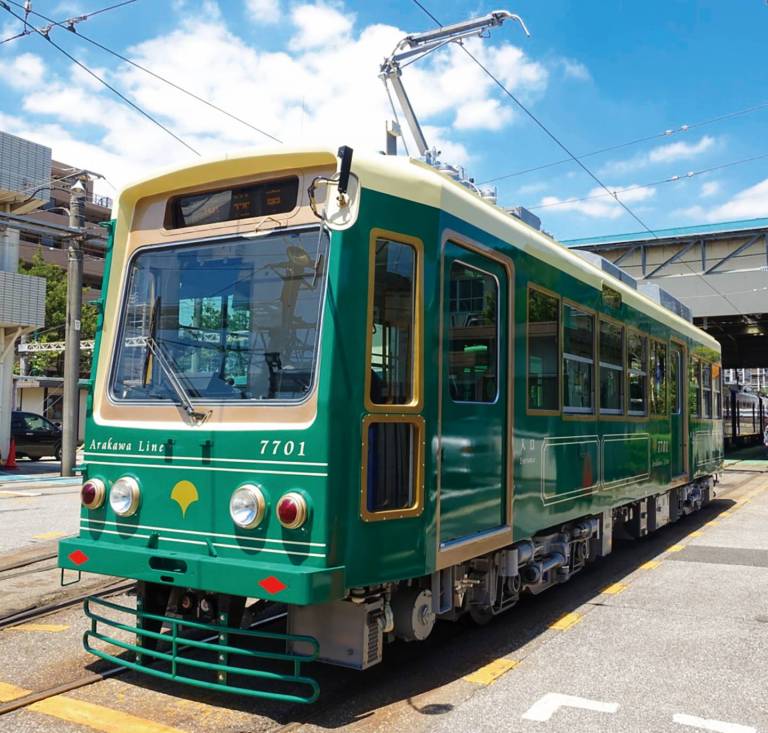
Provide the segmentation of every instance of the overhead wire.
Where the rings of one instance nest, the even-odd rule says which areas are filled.
[[[658,139],[666,138],[708,125],[745,115],[768,108],[768,101],[742,109],[709,118],[693,123],[682,125],[674,129],[668,129],[662,132],[649,135],[591,151],[578,156],[581,159],[611,152]],[[483,181],[478,185],[482,185],[499,181],[572,162],[571,157],[558,160],[498,176]]]
[[[258,133],[282,145],[282,140],[236,115],[159,74],[93,39],[74,28],[66,28],[84,41],[162,82],[217,111]],[[47,21],[51,22],[50,18],[36,11],[32,11],[33,14]],[[13,5],[21,6],[16,0],[5,0]]]
[[[73,30],[75,25],[99,14],[136,2],[136,0],[123,0],[123,1],[85,14],[68,18],[61,21],[55,21],[45,17],[33,10],[27,4],[23,5],[17,1],[11,3],[24,10],[24,17],[22,20],[24,27],[23,31],[0,41],[0,45],[32,34],[34,32],[31,25],[28,20],[29,15],[36,15],[48,21],[53,26],[58,26],[69,30]]]
[[[674,183],[690,179],[708,173],[751,162],[768,158],[768,153],[767,153],[713,166],[681,175],[676,175],[644,184],[640,184],[614,189],[616,194],[629,192],[670,183]],[[605,197],[607,193],[595,193],[588,196],[569,198],[550,203],[527,206],[524,207],[531,210],[557,207]]]
[[[33,32],[45,40],[76,65],[111,91],[125,103],[168,134],[196,155],[201,156],[201,153],[162,123],[122,93],[91,69],[53,41],[50,37],[34,26],[30,26]],[[0,0],[0,6],[17,19],[23,22],[23,18],[12,10],[5,0]]]
[[[494,83],[505,94],[557,145],[591,178],[602,188],[636,221],[650,234],[657,239],[656,233],[625,203],[600,180],[595,173],[573,154],[569,148],[535,115],[523,104],[521,100],[508,89],[464,44],[459,42],[459,46]],[[443,24],[418,0],[412,1],[442,28]]]

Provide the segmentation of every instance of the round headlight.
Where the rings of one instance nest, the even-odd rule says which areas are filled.
[[[84,507],[92,510],[101,507],[105,499],[106,491],[104,482],[99,479],[89,479],[82,485],[81,492],[81,502]]]
[[[244,529],[249,529],[258,525],[264,517],[266,506],[266,501],[262,490],[254,484],[246,484],[236,489],[231,496],[229,508],[231,518],[236,525]]]
[[[306,501],[302,495],[296,492],[289,492],[282,496],[277,504],[276,511],[277,516],[282,526],[288,529],[295,529],[301,526],[306,521],[308,510]]]
[[[140,491],[138,483],[133,477],[125,476],[114,482],[110,490],[109,499],[110,505],[114,512],[121,516],[130,516],[134,514],[138,508],[140,499]]]

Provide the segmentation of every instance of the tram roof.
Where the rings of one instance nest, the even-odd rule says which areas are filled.
[[[565,245],[509,214],[503,209],[484,200],[450,177],[424,162],[403,156],[374,155],[355,152],[352,162],[352,172],[357,175],[363,187],[443,210],[504,241],[513,242],[515,247],[564,271],[599,290],[604,282],[622,294],[624,302],[657,320],[670,323],[676,330],[719,352],[721,346],[713,337],[579,256]],[[212,180],[224,180],[279,170],[337,165],[336,150],[329,148],[294,148],[284,147],[236,153],[166,170],[128,186],[121,192],[116,205],[118,210],[132,209],[138,200],[145,197],[203,184]]]

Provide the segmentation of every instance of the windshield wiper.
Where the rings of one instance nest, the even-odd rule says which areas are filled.
[[[181,406],[195,426],[202,423],[210,416],[210,412],[200,412],[196,410],[187,393],[178,375],[156,338],[157,318],[160,305],[160,296],[155,299],[151,320],[150,333],[144,338],[147,348],[166,377]],[[146,366],[144,378],[146,387],[147,371]]]

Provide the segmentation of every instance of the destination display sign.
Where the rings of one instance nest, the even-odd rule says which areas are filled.
[[[273,215],[288,212],[295,208],[297,199],[299,182],[297,176],[284,179],[183,196],[173,199],[169,204],[168,228],[182,228],[242,219]]]

